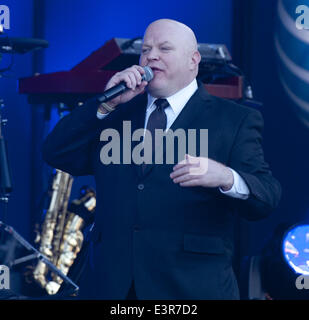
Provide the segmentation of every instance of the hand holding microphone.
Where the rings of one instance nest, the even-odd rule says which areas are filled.
[[[136,96],[144,92],[144,90],[148,83],[153,77],[153,73],[150,67],[147,66],[143,67],[137,65],[133,65],[133,66],[115,74],[109,81],[106,86],[106,89],[102,95],[97,98],[98,102],[102,104],[108,102],[108,108],[113,109],[119,104],[126,103]]]

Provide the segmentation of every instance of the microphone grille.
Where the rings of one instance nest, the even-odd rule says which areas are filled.
[[[148,66],[144,66],[143,68],[145,72],[145,74],[143,76],[143,80],[147,81],[148,82],[152,80],[154,76],[152,69]]]

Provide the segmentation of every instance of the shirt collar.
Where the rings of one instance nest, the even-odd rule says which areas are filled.
[[[177,114],[180,112],[191,97],[198,88],[198,84],[195,78],[191,83],[184,88],[177,92],[173,95],[169,97],[166,98],[170,105],[170,106],[175,114]],[[147,110],[148,110],[153,107],[154,102],[158,99],[154,97],[149,94],[148,93],[148,97]]]

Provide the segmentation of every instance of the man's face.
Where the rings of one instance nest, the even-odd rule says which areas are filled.
[[[151,67],[154,73],[154,77],[147,87],[147,91],[154,97],[167,97],[175,93],[189,84],[192,80],[192,70],[190,70],[190,60],[191,60],[187,44],[186,45],[185,37],[182,37],[182,32],[175,26],[168,23],[161,22],[150,25],[145,34],[140,61],[140,66],[147,66]]]

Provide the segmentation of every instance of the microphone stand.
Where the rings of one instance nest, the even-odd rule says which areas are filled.
[[[7,123],[7,119],[2,119],[1,111],[4,107],[3,100],[0,100],[0,202],[3,203],[4,210],[3,211],[3,217],[2,215],[3,222],[6,222],[8,205],[10,194],[12,190],[11,178],[10,173],[8,160],[7,153],[7,145],[4,137],[2,131],[3,126]]]

